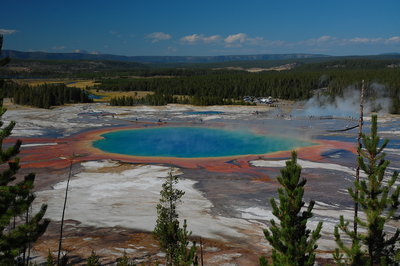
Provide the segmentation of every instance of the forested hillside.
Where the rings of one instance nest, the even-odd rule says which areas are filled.
[[[338,69],[344,70],[355,69],[375,69],[400,68],[400,55],[395,54],[393,55],[361,56],[357,57],[353,56],[339,57],[267,57],[239,57],[231,56],[229,60],[225,61],[185,62],[171,62],[167,60],[160,62],[143,63],[135,62],[104,60],[73,60],[66,58],[61,58],[49,60],[40,59],[20,59],[13,57],[11,61],[7,66],[0,69],[0,77],[20,78],[33,77],[37,78],[60,77],[74,77],[95,78],[125,76],[154,76],[161,75],[184,76],[191,75],[195,73],[205,73],[217,71],[252,71],[255,67],[259,71],[267,71],[284,66],[281,70],[288,69],[295,71],[314,71]]]
[[[205,63],[222,62],[237,61],[260,60],[274,60],[293,59],[312,58],[327,57],[329,56],[318,54],[306,54],[302,53],[288,54],[266,54],[244,55],[233,55],[211,56],[124,56],[109,54],[85,53],[59,53],[37,52],[26,52],[11,50],[4,50],[2,54],[5,57],[20,59],[49,60],[91,60],[95,61],[108,60],[126,62],[155,63]]]

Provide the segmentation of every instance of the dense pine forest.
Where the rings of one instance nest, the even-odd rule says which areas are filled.
[[[84,90],[78,88],[72,87],[68,87],[64,84],[45,84],[37,86],[21,85],[14,82],[6,82],[3,88],[3,93],[2,97],[8,97],[12,98],[14,103],[23,105],[27,105],[47,109],[53,106],[57,106],[66,104],[71,103],[88,103],[93,101],[89,98],[89,94]]]
[[[327,71],[286,71],[278,72],[274,71],[255,73],[250,73],[243,71],[225,72],[212,71],[207,74],[198,74],[174,77],[128,78],[102,79],[97,89],[110,91],[153,91],[155,95],[150,95],[143,99],[132,99],[115,98],[111,100],[111,105],[130,105],[139,104],[162,105],[168,103],[189,103],[197,105],[205,105],[241,103],[243,96],[249,95],[258,97],[269,96],[280,99],[299,100],[305,100],[313,96],[315,91],[322,88],[326,88],[325,93],[331,97],[342,96],[345,89],[349,87],[360,88],[360,80],[365,80],[369,87],[379,87],[379,95],[376,95],[376,89],[370,91],[367,96],[372,97],[390,97],[393,105],[389,108],[391,113],[400,113],[400,71],[397,67],[393,69],[358,69],[346,70],[338,69]],[[188,99],[181,96],[189,96]]]
[[[201,106],[216,105],[251,105],[243,100],[234,100],[230,98],[226,99],[217,96],[201,95],[192,96],[188,97],[184,96],[174,96],[170,94],[157,93],[147,95],[141,98],[133,96],[126,96],[114,97],[110,99],[110,105],[117,106],[123,106],[146,105],[150,105],[159,106],[168,104],[172,103],[181,104],[188,104]]]
[[[143,97],[125,96],[121,97],[116,94],[110,101],[110,105],[164,105],[170,103],[175,103],[199,105],[214,105],[245,104],[243,96],[266,97],[270,96],[277,99],[300,100],[306,100],[313,96],[316,91],[321,92],[330,97],[343,96],[343,92],[349,87],[359,89],[361,80],[365,80],[367,87],[367,97],[385,97],[391,99],[390,113],[400,114],[400,60],[397,55],[381,55],[379,56],[353,57],[330,57],[276,60],[264,60],[186,64],[181,63],[169,64],[165,63],[153,64],[127,62],[105,61],[59,60],[12,60],[9,68],[2,68],[0,76],[12,78],[17,77],[46,77],[91,78],[98,83],[95,89],[106,91],[146,91],[154,92]],[[56,92],[40,96],[36,92],[46,88],[27,89],[27,87],[10,90],[17,95],[6,95],[13,97],[16,103],[26,104],[46,108],[50,106],[72,102],[87,102],[88,100],[83,91],[68,92],[61,92],[61,86]],[[268,69],[281,66],[289,66],[287,70],[279,71]],[[260,72],[248,72],[249,68],[262,68]],[[27,94],[33,96],[28,99]],[[74,95],[70,99],[68,95]]]

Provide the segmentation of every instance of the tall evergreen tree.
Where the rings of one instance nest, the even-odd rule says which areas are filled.
[[[179,227],[178,214],[176,208],[177,203],[181,202],[181,198],[185,192],[181,190],[174,188],[178,182],[178,176],[173,176],[171,172],[166,180],[163,184],[160,193],[161,198],[159,203],[157,206],[157,219],[155,228],[153,233],[155,237],[158,241],[161,249],[166,252],[166,261],[167,265],[172,265],[174,261],[174,256],[177,250],[178,246],[178,235]]]
[[[334,257],[338,264],[365,265],[399,265],[400,246],[400,229],[396,229],[394,233],[390,235],[385,230],[385,226],[389,220],[394,218],[398,209],[399,203],[400,186],[395,184],[398,178],[398,172],[395,171],[391,176],[386,176],[386,170],[390,162],[386,160],[384,150],[388,143],[388,139],[382,140],[377,133],[377,116],[373,114],[371,124],[371,132],[370,136],[363,134],[362,139],[364,149],[359,148],[360,155],[358,158],[358,164],[367,177],[353,183],[359,192],[358,198],[353,189],[349,187],[348,191],[354,201],[358,202],[365,217],[358,217],[357,222],[361,228],[365,228],[365,232],[356,233],[348,228],[349,223],[341,215],[339,225],[335,227],[334,235],[338,247],[335,252]],[[351,247],[347,247],[343,241],[339,232],[339,229],[345,233],[352,241]]]
[[[160,247],[166,254],[166,265],[173,265],[183,266],[192,265],[197,265],[196,247],[195,242],[189,250],[188,246],[188,239],[192,233],[187,231],[186,221],[185,219],[183,228],[180,228],[177,210],[176,211],[177,204],[181,202],[181,198],[185,193],[185,192],[176,188],[176,186],[179,181],[178,176],[173,176],[171,172],[163,184],[160,193],[160,201],[157,207],[157,219],[155,228],[153,232],[154,236],[159,242]]]
[[[297,164],[297,156],[296,152],[292,152],[292,159],[286,162],[286,166],[280,171],[282,175],[277,178],[282,187],[278,189],[279,206],[273,197],[270,201],[274,215],[279,221],[279,225],[274,219],[270,220],[271,226],[264,230],[264,235],[273,248],[272,253],[272,264],[277,266],[284,265],[314,265],[315,259],[315,251],[317,247],[316,241],[320,238],[320,233],[322,226],[322,222],[319,222],[314,232],[307,228],[307,221],[313,216],[312,211],[315,202],[311,201],[306,210],[301,212],[302,207],[306,204],[303,200],[304,191],[304,187],[306,183],[306,179],[300,179],[301,171],[301,166]],[[268,265],[268,260],[264,257],[260,257],[260,265]]]
[[[45,231],[49,223],[49,219],[42,219],[45,213],[47,206],[43,205],[38,213],[32,216],[29,215],[29,209],[35,197],[32,192],[35,175],[31,173],[24,177],[23,180],[17,181],[15,176],[19,168],[19,158],[17,158],[21,144],[20,140],[7,148],[3,148],[3,140],[11,135],[12,130],[15,125],[14,121],[3,127],[3,123],[1,119],[6,110],[3,106],[3,99],[0,99],[0,168],[2,171],[0,173],[0,265],[14,265],[17,257],[22,256],[22,263],[25,264],[29,258],[25,259],[25,252],[30,244],[38,239]],[[2,42],[2,36],[0,42]]]

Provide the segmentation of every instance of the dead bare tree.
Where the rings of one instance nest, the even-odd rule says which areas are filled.
[[[359,128],[357,140],[357,158],[360,157],[360,151],[362,147],[361,141],[362,133],[363,120],[364,90],[365,92],[364,80],[362,80],[362,85],[360,93],[360,112],[359,123],[358,128]],[[357,237],[357,226],[358,210],[358,202],[356,199],[354,207],[354,232]],[[357,161],[356,174],[356,182],[359,182],[360,176],[360,166],[358,162]],[[355,188],[355,196],[358,200],[358,196],[359,192],[356,186]]]
[[[73,154],[70,159],[70,164],[69,171],[66,188],[65,193],[63,209],[62,214],[60,230],[60,235],[59,239],[58,248],[57,265],[60,265],[60,259],[62,246],[63,230],[64,219],[66,206],[68,195],[69,184],[72,173],[73,159],[75,158],[75,154]]]

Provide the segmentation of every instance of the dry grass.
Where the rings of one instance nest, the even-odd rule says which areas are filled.
[[[30,108],[30,107],[18,105],[14,104],[10,98],[4,98],[3,101],[3,106],[8,110],[17,110],[26,109]]]
[[[101,102],[108,101],[112,98],[115,97],[119,97],[126,96],[124,97],[130,96],[140,98],[146,97],[145,96],[150,94],[154,94],[154,92],[148,91],[106,91],[93,89],[89,89],[91,90],[88,90],[90,94],[99,95],[97,96],[102,96],[104,97],[100,99],[96,99],[93,101],[99,101]]]
[[[83,89],[92,87],[96,84],[94,80],[87,80],[67,79],[39,79],[41,80],[33,79],[20,79],[15,81],[22,84],[26,84],[32,86],[37,86],[45,84],[52,84],[63,83],[67,85],[69,87],[77,87]]]
[[[41,80],[29,79],[21,79],[17,80],[13,80],[16,82],[20,84],[25,84],[31,86],[37,86],[45,84],[50,84],[63,83],[62,80],[50,79]]]
[[[69,81],[69,84],[66,85],[69,87],[77,87],[83,89],[90,88],[98,84],[93,80],[77,80],[73,81]],[[75,83],[70,83],[70,82],[74,82]]]

